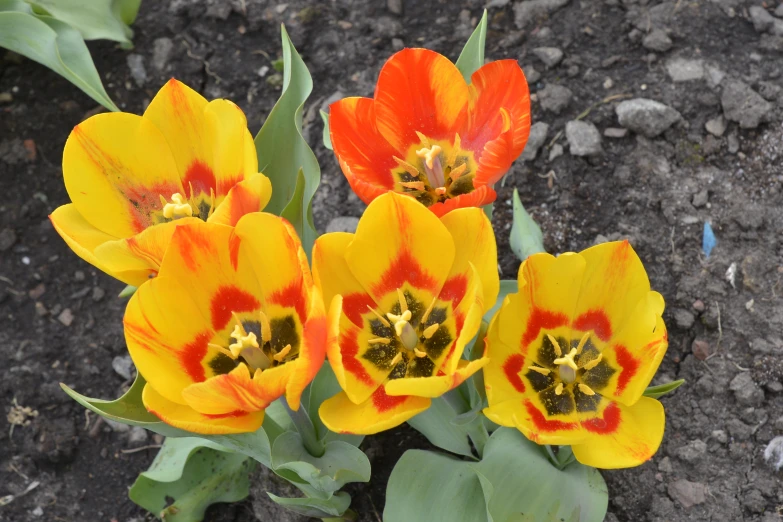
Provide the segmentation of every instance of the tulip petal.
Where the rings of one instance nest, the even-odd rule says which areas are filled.
[[[576,413],[551,417],[546,415],[540,404],[527,399],[519,399],[493,404],[483,410],[488,419],[502,426],[513,427],[519,430],[530,440],[540,444],[550,444],[563,445],[578,444],[588,439],[588,434],[580,427]]]
[[[447,199],[443,202],[438,202],[427,208],[437,216],[441,217],[458,208],[473,207],[481,207],[495,201],[497,196],[495,190],[486,185],[482,185],[475,188],[472,192]]]
[[[237,411],[243,411],[247,412],[264,410],[268,405],[279,397],[281,393],[276,394],[273,388],[261,385],[255,378],[251,377],[248,367],[244,364],[240,364],[229,373],[213,377],[203,382],[192,384],[182,391],[182,396],[189,407],[202,414],[213,415],[221,415]],[[287,366],[283,365],[269,370],[274,370]]]
[[[401,153],[394,149],[379,132],[376,125],[375,106],[373,99],[354,97],[343,99],[331,105],[329,125],[333,148],[342,169],[354,192],[364,201],[368,203],[383,192],[394,189],[394,180],[390,171],[397,166],[394,157]]]
[[[664,433],[665,417],[663,406],[659,401],[643,396],[635,405],[629,406],[612,403],[603,410],[601,415],[589,422],[583,420],[583,425],[591,435],[584,443],[573,444],[572,449],[577,460],[586,465],[606,469],[626,468],[639,465],[650,459],[655,453],[660,445]]]
[[[320,290],[314,288],[311,294],[308,317],[303,327],[302,345],[299,352],[299,358],[282,366],[297,364],[286,381],[285,394],[289,407],[294,410],[298,410],[302,394],[307,386],[317,374],[324,362],[327,344],[328,328],[328,323]]]
[[[354,238],[354,234],[339,232],[323,234],[315,242],[312,255],[313,263],[313,275],[316,286],[320,288],[325,302],[331,302],[337,294],[342,295],[342,306],[345,310],[346,315],[359,327],[363,326],[362,315],[368,312],[367,306],[376,307],[375,303],[358,280],[354,277],[346,261],[345,254],[346,250]]]
[[[264,209],[271,197],[272,189],[270,180],[260,172],[248,177],[231,188],[226,196],[214,210],[207,220],[207,222],[235,226],[241,217],[252,212],[258,212]]]
[[[395,427],[401,424],[429,407],[432,399],[422,397],[412,396],[393,397],[386,394],[382,388],[378,388],[370,398],[359,404],[352,403],[346,394],[342,392],[323,402],[319,410],[319,414],[324,424],[328,429],[337,433],[346,433],[370,435]]]
[[[405,153],[412,144],[419,143],[417,131],[434,140],[451,139],[461,130],[467,117],[469,93],[467,85],[457,67],[445,57],[431,50],[410,48],[399,51],[388,60],[380,72],[375,93],[375,111],[378,130],[397,151]]]
[[[249,432],[253,432],[259,429],[263,423],[264,411],[248,412],[233,412],[223,415],[205,415],[197,412],[188,406],[171,402],[154,390],[148,383],[144,388],[142,395],[143,403],[148,410],[167,424],[190,432],[208,435],[229,434]]]
[[[494,184],[503,177],[519,154],[515,154],[513,147],[513,128],[507,131],[502,133],[496,138],[486,143],[478,161],[478,166],[473,183],[477,187]]]
[[[389,380],[384,387],[386,393],[390,396],[403,396],[408,395],[422,397],[435,398],[458,386],[468,378],[482,368],[489,362],[488,358],[484,357],[473,361],[461,359],[454,373],[450,374],[427,377],[411,377]]]

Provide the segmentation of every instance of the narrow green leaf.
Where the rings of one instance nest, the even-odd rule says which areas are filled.
[[[469,457],[473,456],[464,425],[452,424],[453,420],[464,414],[464,411],[457,411],[453,405],[448,402],[441,396],[432,400],[431,407],[408,420],[408,424],[427,438],[433,445],[455,454]]]
[[[114,111],[119,111],[104,89],[87,47],[79,31],[65,23],[50,16],[34,14],[29,5],[13,0],[0,0],[0,46],[20,54],[51,69],[65,78],[107,109]]]
[[[83,0],[26,0],[35,7],[43,10],[53,17],[77,29],[85,40],[107,39],[126,44],[131,44],[132,32],[122,17],[123,11],[130,15],[134,7],[137,13],[140,0],[136,1],[134,5],[126,0],[91,0],[87,3]]]
[[[302,240],[305,251],[310,255],[312,243],[317,235],[312,218],[312,198],[320,182],[320,170],[317,159],[302,135],[303,105],[312,91],[312,79],[306,66],[294,47],[283,25],[281,29],[284,68],[282,93],[255,139],[260,171],[270,178],[273,189],[271,199],[265,211],[284,216],[292,222]]]
[[[134,22],[138,14],[141,2],[141,0],[113,0],[112,5],[113,12],[118,16],[123,23],[129,26]]]
[[[304,516],[315,518],[340,517],[349,507],[351,502],[351,498],[349,494],[344,492],[337,492],[327,500],[306,497],[302,498],[281,498],[267,491],[267,495],[276,503],[292,511]]]
[[[202,520],[208,506],[217,502],[235,502],[246,498],[249,493],[249,474],[255,463],[244,455],[221,451],[203,439],[193,438],[167,439],[147,472],[142,472],[129,491],[129,496],[133,502],[168,522],[198,522]]]
[[[655,386],[651,386],[647,388],[643,394],[644,396],[657,399],[664,395],[672,392],[678,388],[685,383],[685,379],[680,379],[671,382]]]
[[[510,237],[510,245],[512,250],[519,259],[523,261],[531,255],[536,253],[545,252],[543,244],[543,235],[541,229],[527,212],[520,201],[517,189],[515,189],[513,195],[513,222]]]
[[[131,285],[127,285],[118,295],[118,297],[123,299],[128,298],[129,298],[136,292],[137,288],[137,287]]]
[[[333,440],[341,440],[358,447],[364,439],[362,435],[342,434],[338,434],[328,430],[321,420],[318,412],[322,403],[326,400],[341,392],[341,390],[330,364],[324,363],[309,387],[308,407],[308,413],[315,426],[317,435],[320,441],[329,442]]]
[[[329,122],[329,114],[321,109],[320,114],[324,124],[323,134],[323,138],[322,136],[324,146],[329,150],[333,150],[330,133]]]
[[[490,322],[494,317],[502,305],[508,295],[517,292],[518,286],[517,280],[500,280],[500,289],[497,300],[494,304],[483,316],[484,321]]]
[[[457,60],[456,65],[467,83],[471,83],[471,77],[474,72],[484,65],[487,27],[487,10],[485,9],[481,19],[474,31],[470,37]]]

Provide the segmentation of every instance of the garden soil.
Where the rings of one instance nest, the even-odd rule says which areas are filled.
[[[502,278],[515,278],[519,263],[509,248],[512,190],[518,189],[522,202],[542,227],[548,252],[578,251],[601,241],[627,238],[645,262],[653,287],[664,295],[671,343],[654,384],[683,377],[687,384],[663,400],[667,416],[666,436],[656,457],[636,469],[603,472],[610,494],[608,521],[779,521],[783,503],[780,473],[764,457],[765,448],[783,432],[783,24],[783,8],[775,2],[732,0],[493,0],[489,2],[488,59],[518,59],[530,79],[535,138],[499,188],[494,214]],[[0,496],[15,496],[0,512],[0,521],[138,522],[152,517],[129,501],[126,490],[153,459],[160,439],[144,432],[106,424],[68,398],[60,389],[61,382],[91,397],[116,398],[129,385],[133,370],[127,363],[121,320],[125,302],[116,296],[124,286],[77,258],[57,235],[46,216],[69,200],[62,182],[61,153],[72,127],[101,108],[50,70],[13,54],[0,55],[0,404]],[[304,110],[304,131],[324,170],[313,210],[318,230],[349,228],[365,207],[351,192],[330,151],[322,147],[319,109],[344,96],[370,96],[383,60],[404,46],[426,46],[455,59],[485,7],[485,0],[332,0],[324,2],[247,0],[145,0],[135,25],[134,49],[125,51],[108,42],[89,43],[108,93],[123,110],[140,114],[163,82],[175,76],[210,98],[227,97],[242,107],[255,134],[279,95],[282,78],[274,66],[281,52],[279,29],[283,22],[312,72],[315,88]],[[407,426],[367,439],[364,446],[373,464],[372,483],[348,487],[361,522],[381,522],[387,480],[395,462],[407,448],[428,448],[428,442]],[[286,485],[258,470],[250,498],[234,505],[218,504],[207,511],[208,521],[303,520],[277,510],[264,493],[294,494]],[[615,110],[620,103],[641,97],[667,105],[644,112],[636,101],[621,123]],[[708,258],[702,247],[705,223],[710,223],[718,242]]]

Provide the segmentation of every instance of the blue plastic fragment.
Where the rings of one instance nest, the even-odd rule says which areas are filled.
[[[708,259],[714,247],[716,246],[717,240],[714,233],[712,228],[709,222],[704,222],[702,249]]]

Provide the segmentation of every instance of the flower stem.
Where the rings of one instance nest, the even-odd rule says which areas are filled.
[[[304,446],[313,457],[321,457],[325,453],[325,448],[322,442],[317,439],[315,428],[312,422],[304,408],[300,406],[297,410],[292,410],[286,400],[281,400],[286,409],[302,440]]]
[[[483,421],[483,416],[479,415],[467,426],[467,433],[473,444],[478,454],[479,459],[483,459],[484,449],[486,444],[489,439],[489,434]]]

